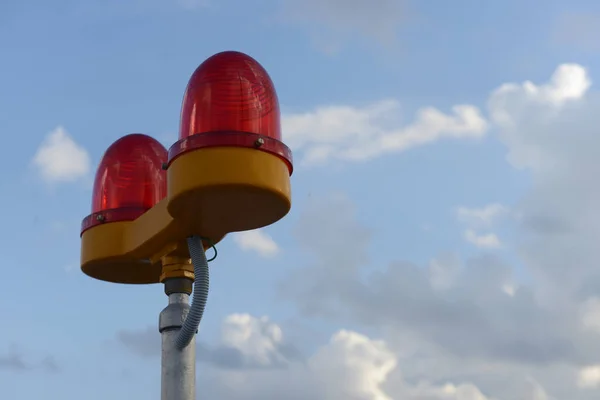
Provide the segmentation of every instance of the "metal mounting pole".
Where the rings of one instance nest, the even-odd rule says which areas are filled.
[[[162,340],[161,371],[161,400],[195,400],[195,337],[182,351],[176,347],[176,338],[186,318],[190,308],[189,301],[189,293],[183,292],[173,292],[166,290],[169,298],[169,305],[160,313],[159,322],[159,330]],[[165,290],[169,286],[181,287],[188,286],[183,282],[189,280],[182,278],[168,280],[169,285],[165,285]]]

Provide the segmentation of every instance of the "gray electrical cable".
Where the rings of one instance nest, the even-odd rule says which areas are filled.
[[[188,314],[176,339],[176,345],[179,350],[184,349],[191,341],[197,331],[204,312],[207,300],[209,288],[209,268],[201,237],[197,236],[187,238],[187,242],[193,266],[195,278],[193,288],[192,303]]]

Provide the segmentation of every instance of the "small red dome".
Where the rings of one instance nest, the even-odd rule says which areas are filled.
[[[107,149],[98,167],[94,182],[91,215],[85,218],[82,224],[82,232],[100,223],[134,220],[167,196],[166,173],[162,168],[168,157],[166,148],[153,138],[143,134],[130,134],[119,139]]]

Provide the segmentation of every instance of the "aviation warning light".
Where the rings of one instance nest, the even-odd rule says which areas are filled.
[[[291,206],[290,177],[293,169],[291,151],[281,140],[280,110],[277,95],[273,84],[267,72],[256,60],[242,53],[230,51],[216,54],[202,63],[192,75],[187,86],[182,104],[179,139],[169,150],[168,173],[168,210],[173,217],[187,220],[192,227],[206,235],[219,235],[225,233],[255,229],[272,224],[287,214]]]
[[[161,400],[195,400],[195,337],[208,296],[209,272],[205,249],[214,246],[228,233],[256,229],[272,224],[285,216],[291,208],[290,177],[293,171],[292,152],[282,141],[279,103],[273,83],[264,68],[250,56],[237,52],[229,51],[216,54],[202,63],[191,76],[184,95],[180,117],[179,139],[168,151],[155,139],[143,134],[130,134],[119,139],[108,148],[100,162],[94,182],[91,214],[83,220],[81,230],[81,270],[93,278],[115,283],[136,284],[164,283],[164,292],[169,296],[169,304],[159,315],[159,326],[162,342]],[[194,298],[190,307],[189,298],[192,293]]]

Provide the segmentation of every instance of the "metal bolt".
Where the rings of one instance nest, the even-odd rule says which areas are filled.
[[[263,138],[259,138],[254,142],[254,146],[257,147],[257,148],[262,146],[265,142]]]
[[[104,222],[106,218],[105,217],[104,215],[100,214],[99,213],[96,217],[96,220],[100,222]]]

